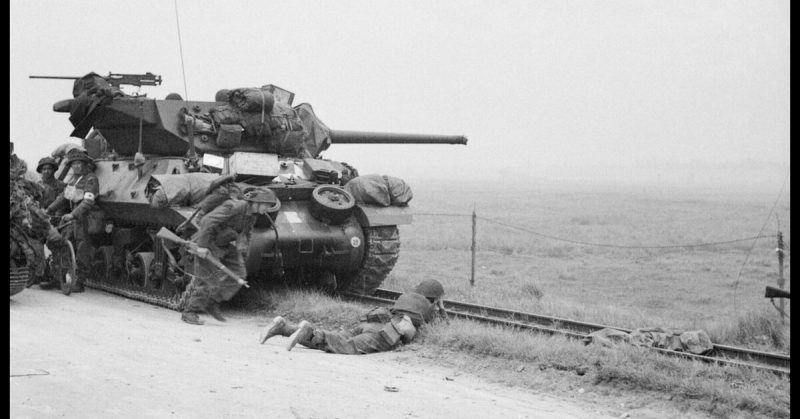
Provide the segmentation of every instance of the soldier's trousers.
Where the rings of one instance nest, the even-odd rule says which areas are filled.
[[[389,343],[380,332],[384,324],[369,324],[373,327],[360,327],[347,331],[341,331],[337,332],[318,329],[314,329],[312,336],[306,342],[302,341],[297,343],[310,348],[321,350],[330,353],[354,355],[361,354],[366,354],[387,351],[392,349],[397,345]]]
[[[31,262],[33,269],[33,273],[36,278],[41,279],[43,278],[45,271],[44,243],[40,240],[32,239],[31,244],[32,249],[35,256],[35,260]]]
[[[204,312],[212,304],[230,300],[239,290],[241,286],[237,281],[220,270],[210,262],[195,255],[194,260],[194,277],[187,288],[188,296],[183,311],[190,312]],[[241,254],[234,246],[229,246],[219,259],[227,268],[242,278],[246,278],[245,262]]]
[[[73,241],[77,267],[79,271],[76,282],[83,283],[86,276],[90,274],[92,266],[93,249],[88,239],[88,234],[86,231],[86,221],[84,216],[75,219],[71,233]]]

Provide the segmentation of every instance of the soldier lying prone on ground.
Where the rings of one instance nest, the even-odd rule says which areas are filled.
[[[262,344],[275,335],[290,337],[287,351],[299,344],[308,348],[321,350],[329,353],[346,354],[366,354],[391,350],[402,343],[408,343],[416,336],[417,328],[440,317],[448,320],[441,301],[445,291],[437,280],[427,280],[420,283],[414,291],[402,294],[390,309],[376,308],[367,313],[356,327],[347,331],[330,331],[319,328],[304,320],[297,324],[293,324],[279,316],[274,318],[271,324],[265,328],[259,340]]]

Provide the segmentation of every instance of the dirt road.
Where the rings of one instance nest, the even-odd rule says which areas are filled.
[[[358,356],[334,355],[299,347],[288,353],[285,348],[287,338],[277,336],[261,346],[258,342],[259,331],[269,320],[241,314],[222,324],[209,318],[203,327],[184,324],[175,312],[93,290],[67,297],[55,291],[43,291],[32,287],[10,298],[10,418],[68,417],[81,418],[231,418],[238,417],[289,418],[581,418],[606,416],[563,399],[502,386],[432,364],[407,351]]]

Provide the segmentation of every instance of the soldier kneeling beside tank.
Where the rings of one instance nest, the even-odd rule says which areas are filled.
[[[297,344],[313,349],[317,349],[330,353],[354,355],[388,351],[393,349],[402,343],[408,343],[415,337],[418,328],[439,318],[449,321],[442,303],[444,292],[442,285],[437,280],[427,280],[420,283],[413,292],[403,293],[389,310],[381,307],[372,310],[362,317],[360,323],[355,327],[346,331],[329,331],[315,326],[305,320],[293,325],[281,316],[275,317],[270,325],[265,328],[260,338],[261,345],[272,337],[278,335],[290,337],[287,350],[291,351]]]

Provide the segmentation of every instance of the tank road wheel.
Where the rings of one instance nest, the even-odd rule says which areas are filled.
[[[136,253],[129,253],[126,257],[126,261],[125,265],[128,283],[141,287],[147,287],[149,280],[149,269],[154,257],[154,252],[138,252]]]
[[[178,277],[178,274],[173,266],[168,263],[164,264],[154,259],[150,265],[146,286],[149,288],[155,289],[174,294],[180,291],[175,283]]]
[[[77,268],[75,253],[73,245],[70,241],[66,240],[62,244],[56,247],[52,252],[50,270],[53,274],[53,278],[57,280],[59,284],[61,292],[65,295],[70,295],[72,287],[77,280],[76,272]]]
[[[370,295],[374,293],[391,271],[398,260],[400,244],[399,237],[399,229],[395,226],[382,226],[364,228],[365,236],[365,255],[361,268],[357,271],[338,276],[340,280],[338,285],[340,290],[363,295]]]
[[[312,192],[312,197],[309,209],[312,215],[317,219],[328,224],[335,225],[344,222],[352,213],[355,206],[355,200],[352,194],[339,186],[331,185],[319,185]]]

